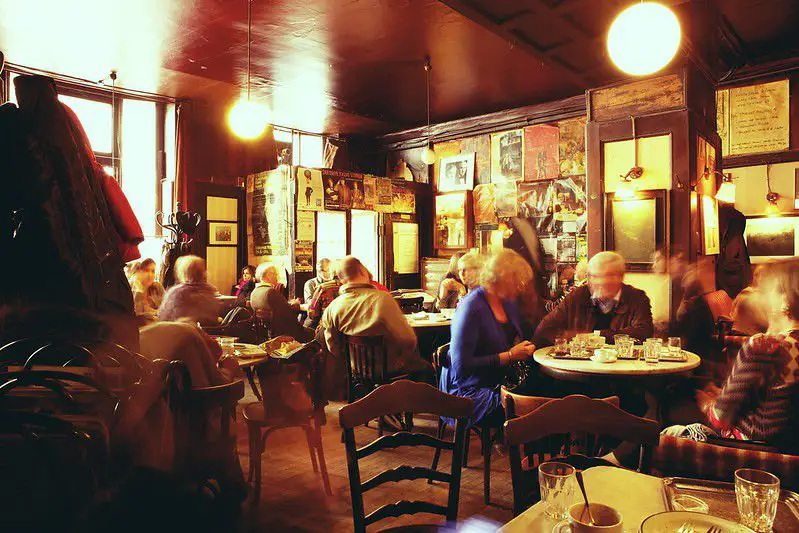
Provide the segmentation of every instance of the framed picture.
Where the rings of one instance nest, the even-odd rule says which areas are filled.
[[[229,245],[233,246],[238,244],[238,224],[225,222],[221,223],[209,223],[209,236],[208,245]]]
[[[475,153],[468,153],[441,158],[439,163],[438,192],[448,192],[455,191],[472,190],[474,185],[475,157]]]
[[[522,129],[491,134],[491,183],[502,183],[510,181],[521,181],[524,177],[524,157],[523,142],[524,136]]]
[[[666,243],[666,215],[667,211],[665,190],[639,192],[636,197],[631,199],[618,198],[612,193],[606,194],[605,203],[605,249],[616,251],[624,257],[630,270],[637,271],[647,270],[652,266],[654,252],[664,248]]]
[[[702,244],[703,255],[716,255],[720,253],[720,236],[718,206],[718,202],[714,196],[706,195],[701,195]]]
[[[471,248],[467,238],[472,234],[469,195],[467,191],[436,195],[435,200],[434,247],[439,250],[459,250]]]
[[[758,216],[754,217],[747,217],[746,229],[744,235],[750,257],[752,263],[759,263],[796,256],[799,251],[799,216],[785,216],[779,217]]]

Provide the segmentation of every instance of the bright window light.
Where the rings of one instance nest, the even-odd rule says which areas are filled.
[[[59,100],[71,108],[76,114],[88,136],[93,152],[112,153],[113,137],[113,116],[111,104],[103,102],[63,95],[58,95]]]
[[[322,168],[324,164],[324,157],[323,152],[324,148],[323,137],[315,135],[300,134],[300,144],[299,157],[301,166],[315,168]]]
[[[331,212],[317,212],[317,258],[327,258],[333,260],[342,258],[347,255],[345,234],[346,236],[346,214],[342,212],[329,211]]]
[[[127,197],[139,221],[145,236],[152,236],[156,235],[154,215],[157,209],[156,194],[158,183],[156,161],[156,104],[151,101],[124,99],[122,110],[121,184],[123,191]]]

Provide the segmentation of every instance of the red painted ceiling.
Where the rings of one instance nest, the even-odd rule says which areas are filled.
[[[275,123],[310,131],[377,133],[418,125],[425,121],[424,55],[432,56],[432,115],[435,122],[578,94],[591,83],[577,81],[561,68],[544,65],[543,60],[448,6],[446,0],[254,0],[253,59],[253,94],[273,109]],[[112,68],[118,70],[120,86],[174,96],[209,100],[224,106],[233,101],[244,84],[246,57],[246,0],[0,0],[0,46],[9,62],[93,80],[103,79]],[[482,0],[470,4],[489,6],[493,14],[512,16],[531,5],[538,7],[513,23],[539,37],[544,45],[559,45],[563,58],[593,81],[617,75],[607,66],[602,40],[610,19],[628,0]],[[785,0],[718,0],[718,4],[744,42],[760,53],[782,38],[782,47],[796,42],[797,2]],[[564,12],[574,21],[564,21]]]

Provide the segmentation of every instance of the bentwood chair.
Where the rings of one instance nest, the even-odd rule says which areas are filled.
[[[408,378],[407,374],[390,374],[388,370],[388,348],[384,336],[345,336],[345,359],[347,366],[348,403],[352,403],[368,394],[382,385]],[[396,420],[398,426],[408,430],[412,428],[412,416],[406,414],[404,421],[396,413],[378,418],[378,427],[379,435],[383,434],[386,419]]]
[[[448,395],[427,384],[417,383],[407,380],[401,380],[391,384],[380,386],[365,397],[339,409],[340,425],[343,431],[348,467],[355,533],[364,533],[368,526],[386,518],[421,513],[432,513],[446,517],[447,525],[411,526],[404,528],[391,528],[391,531],[440,531],[454,527],[457,520],[464,443],[468,417],[472,410],[472,400]],[[403,431],[381,437],[361,447],[357,447],[354,429],[370,420],[398,412],[428,413],[457,420],[453,441],[446,441],[426,435]],[[410,447],[424,446],[436,449],[453,451],[450,473],[439,472],[429,468],[402,465],[382,472],[362,483],[359,461],[383,450],[391,450],[405,446]],[[363,494],[385,483],[421,479],[434,480],[449,484],[447,507],[429,502],[404,500],[384,505],[369,513],[365,514]]]
[[[243,409],[243,416],[247,424],[250,455],[248,481],[254,480],[255,503],[259,501],[261,487],[262,469],[262,456],[266,449],[266,442],[269,436],[276,431],[288,428],[301,428],[305,433],[312,467],[315,473],[320,472],[326,494],[332,495],[323,447],[321,428],[326,422],[324,408],[327,403],[324,392],[325,361],[323,351],[313,344],[286,360],[271,360],[257,367],[258,378],[262,389],[262,400],[248,404]],[[292,400],[280,396],[287,379],[302,385],[309,401],[308,405],[288,405]]]
[[[490,490],[491,454],[494,443],[502,430],[502,426],[483,423],[475,425],[470,425],[465,438],[464,467],[468,467],[468,455],[472,431],[480,438],[481,446],[481,454],[483,458],[483,469],[484,501],[486,505],[490,505]],[[433,355],[432,362],[436,377],[436,382],[440,384],[441,369],[449,366],[449,342],[436,350]],[[443,418],[439,418],[437,435],[439,439],[443,438],[447,425]],[[441,452],[436,451],[431,468],[435,470],[437,468]]]
[[[651,465],[653,447],[657,445],[659,438],[659,425],[656,421],[637,417],[602,399],[592,399],[582,395],[573,395],[560,399],[551,399],[523,416],[505,421],[505,436],[508,447],[514,498],[514,516],[519,514],[537,500],[537,489],[536,476],[531,476],[530,467],[536,463],[536,456],[553,458],[580,452],[588,457],[596,457],[611,450],[608,438],[639,445],[639,471],[648,472]],[[523,453],[526,457],[526,470],[522,458]]]

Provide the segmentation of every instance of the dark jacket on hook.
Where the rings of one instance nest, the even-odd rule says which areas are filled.
[[[752,283],[752,271],[750,258],[744,236],[746,225],[746,217],[731,204],[719,203],[720,251],[716,266],[716,279],[717,287],[726,291],[731,298],[735,298],[743,289]]]

